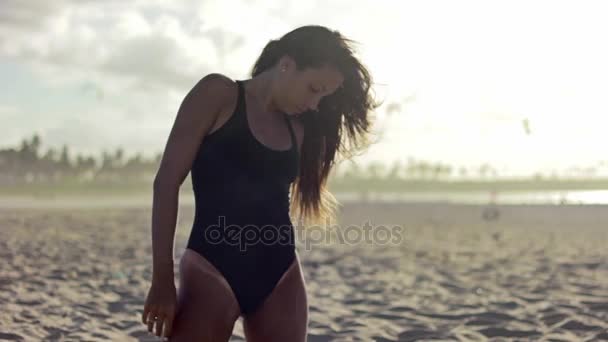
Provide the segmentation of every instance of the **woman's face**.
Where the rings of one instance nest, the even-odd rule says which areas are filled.
[[[318,68],[308,68],[300,71],[296,69],[295,62],[289,57],[285,57],[279,62],[278,69],[277,91],[278,93],[276,103],[282,111],[290,115],[296,115],[309,110],[316,111],[322,98],[331,94],[337,90],[342,85],[343,79],[343,75],[333,67],[326,66]]]

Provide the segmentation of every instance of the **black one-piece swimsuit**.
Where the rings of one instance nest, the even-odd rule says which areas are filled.
[[[295,258],[295,236],[289,213],[290,201],[290,186],[299,173],[299,156],[294,132],[287,115],[283,113],[291,138],[291,148],[287,150],[277,150],[269,148],[254,137],[247,120],[244,81],[238,81],[238,99],[236,108],[226,123],[204,137],[191,168],[192,183],[195,199],[195,218],[186,247],[202,255],[219,270],[230,286],[244,315],[254,312],[270,294]]]

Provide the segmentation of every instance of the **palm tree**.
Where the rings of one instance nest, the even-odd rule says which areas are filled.
[[[395,160],[397,161],[394,161],[387,175],[387,179],[391,181],[395,181],[401,179],[401,174],[403,170],[403,166],[401,161],[399,160]]]
[[[123,164],[124,153],[124,149],[120,147],[118,147],[115,152],[113,160],[113,166],[116,168],[120,168]]]
[[[69,150],[67,145],[63,145],[62,148],[58,164],[60,171],[62,176],[66,177],[71,175],[72,171],[71,167],[72,167],[69,154]]]
[[[383,163],[375,161],[369,163],[367,167],[366,174],[367,178],[376,180],[380,178],[382,174],[385,167]]]

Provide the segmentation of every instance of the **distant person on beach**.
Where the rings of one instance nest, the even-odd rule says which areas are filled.
[[[153,185],[152,227],[153,269],[151,285],[145,301],[142,320],[150,332],[174,341],[228,341],[238,318],[243,317],[243,330],[248,341],[305,341],[307,336],[308,306],[305,284],[296,248],[292,214],[305,224],[326,222],[334,218],[338,202],[326,188],[326,182],[339,154],[347,158],[366,147],[371,127],[371,113],[377,106],[371,92],[372,78],[365,66],[356,58],[350,40],[337,31],[321,26],[311,25],[298,28],[267,44],[251,70],[251,80],[233,80],[222,74],[212,73],[205,76],[190,90],[181,104],[167,142]],[[175,288],[173,250],[177,215],[179,188],[190,171],[195,200],[195,218],[186,248],[179,264],[179,292]]]

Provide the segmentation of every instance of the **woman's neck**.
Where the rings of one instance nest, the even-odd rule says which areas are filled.
[[[266,113],[274,113],[279,112],[278,108],[274,102],[273,95],[273,79],[272,75],[269,71],[265,71],[247,81],[245,89],[255,100],[260,108]]]

